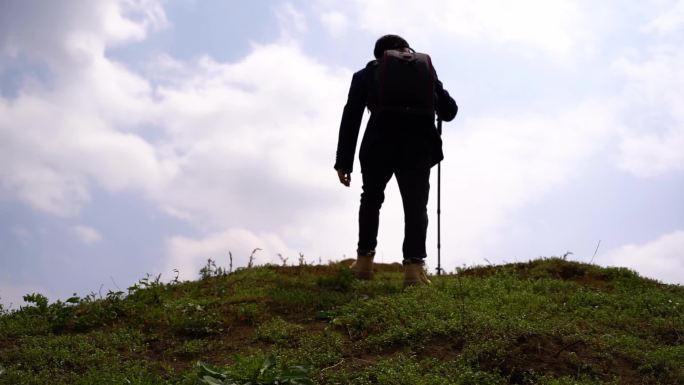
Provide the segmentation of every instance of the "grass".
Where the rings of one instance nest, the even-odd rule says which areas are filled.
[[[457,274],[432,277],[433,286],[402,289],[400,264],[377,265],[376,279],[367,282],[355,280],[343,262],[329,265],[263,266],[230,270],[207,264],[198,281],[163,283],[156,277],[147,276],[124,292],[111,292],[103,298],[76,297],[50,304],[40,293],[26,296],[29,305],[12,312],[0,311],[0,384],[499,384],[684,384],[684,287],[676,285],[665,285],[623,268],[603,268],[553,257],[522,263],[462,269]]]

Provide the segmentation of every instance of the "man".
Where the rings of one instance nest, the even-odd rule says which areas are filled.
[[[378,76],[380,60],[387,60],[385,51],[393,50],[407,52],[412,51],[407,41],[396,35],[385,35],[378,39],[374,48],[375,59],[354,74],[341,121],[335,166],[340,182],[346,186],[350,186],[354,154],[364,109],[368,107],[371,112],[362,142],[359,155],[362,175],[362,190],[359,214],[359,236],[356,261],[350,268],[359,279],[371,279],[379,222],[379,211],[384,199],[384,190],[393,174],[396,178],[402,198],[405,220],[405,227],[403,247],[404,285],[429,284],[424,268],[426,253],[425,241],[428,222],[427,209],[430,168],[443,159],[441,140],[434,124],[435,113],[444,121],[451,121],[457,113],[457,105],[442,85],[429,63],[429,68],[434,90],[433,109],[428,113],[415,113],[378,108],[378,89],[382,87]]]

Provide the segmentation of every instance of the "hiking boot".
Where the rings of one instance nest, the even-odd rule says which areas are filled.
[[[373,278],[373,260],[375,253],[373,250],[368,252],[359,252],[356,261],[351,264],[350,268],[357,279],[369,280]]]
[[[412,286],[417,285],[430,285],[431,283],[426,274],[424,267],[424,263],[421,261],[404,261],[404,287]]]

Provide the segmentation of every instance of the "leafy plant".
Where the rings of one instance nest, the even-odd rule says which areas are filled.
[[[204,280],[213,277],[223,276],[229,274],[232,270],[232,253],[230,256],[230,261],[231,265],[230,270],[223,267],[218,267],[215,261],[210,258],[207,261],[206,265],[200,269],[199,273],[200,275],[200,279]]]
[[[303,366],[298,365],[283,367],[278,367],[275,358],[271,355],[265,357],[247,356],[249,357],[236,356],[236,363],[222,371],[211,368],[206,364],[202,363],[198,363],[201,370],[200,381],[205,384],[212,385],[312,385],[313,383],[309,376],[309,369]]]
[[[216,334],[222,331],[222,324],[217,314],[206,306],[193,302],[188,302],[177,305],[170,314],[170,324],[174,331],[180,334],[196,338]]]
[[[263,323],[257,328],[255,334],[257,339],[263,341],[273,343],[283,343],[290,339],[298,333],[302,332],[305,329],[299,325],[290,323],[279,317],[276,317]]]

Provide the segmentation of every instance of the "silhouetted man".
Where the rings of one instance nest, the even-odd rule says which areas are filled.
[[[350,268],[359,279],[371,279],[379,222],[379,212],[384,199],[384,190],[393,174],[396,178],[402,198],[405,220],[405,226],[403,247],[404,285],[429,284],[424,268],[426,234],[428,222],[427,208],[430,168],[443,159],[441,140],[435,126],[435,113],[444,121],[451,121],[457,113],[457,105],[439,81],[427,55],[415,53],[404,39],[396,35],[385,35],[378,39],[374,48],[375,60],[371,61],[362,69],[354,74],[341,121],[335,166],[340,182],[346,186],[350,185],[354,154],[363,113],[366,107],[371,112],[361,145],[359,155],[363,182],[359,215],[359,237],[357,249],[357,258]],[[389,60],[398,58],[412,64],[418,72],[430,72],[427,77],[413,79],[410,74],[399,80],[389,81],[392,64]],[[387,100],[391,100],[393,95],[406,99],[402,93],[415,88],[428,90],[427,95],[411,91],[422,106],[414,108],[411,101],[404,102],[405,107],[387,107]],[[429,99],[427,108],[421,98]],[[400,62],[398,72],[402,71]]]

